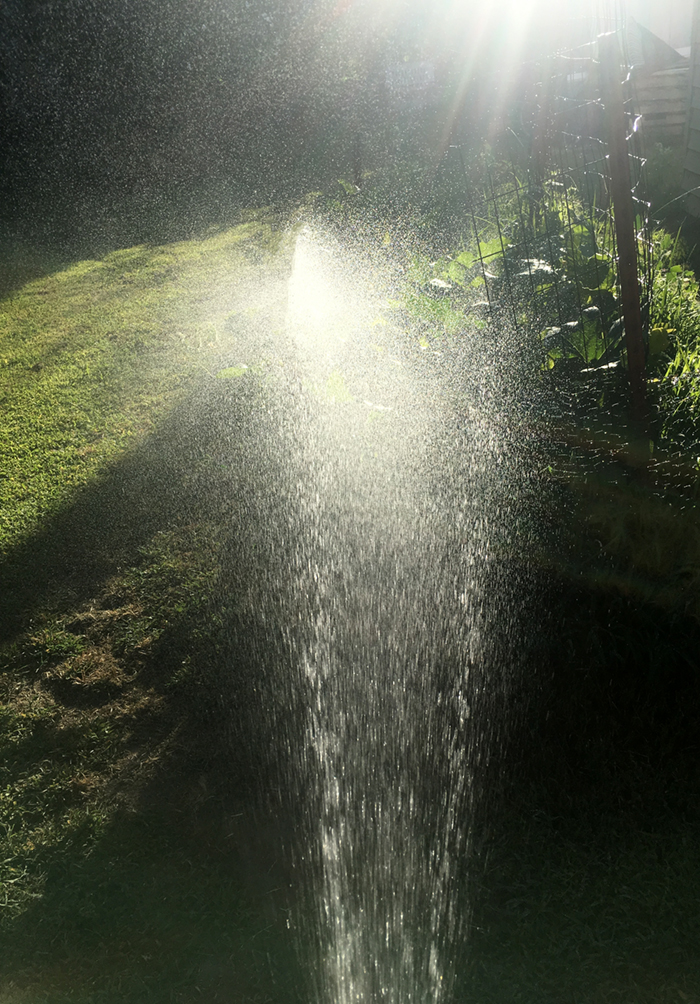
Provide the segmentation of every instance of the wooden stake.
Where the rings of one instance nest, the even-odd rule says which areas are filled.
[[[599,48],[601,93],[605,107],[612,196],[617,244],[623,315],[631,392],[633,418],[644,423],[648,420],[646,392],[645,359],[637,262],[637,243],[635,229],[635,217],[626,136],[626,124],[620,75],[620,52],[616,34],[612,33],[598,37]]]

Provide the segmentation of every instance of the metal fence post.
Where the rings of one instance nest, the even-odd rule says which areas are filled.
[[[633,417],[642,423],[648,419],[646,393],[645,358],[637,261],[637,242],[635,228],[635,214],[631,188],[631,176],[627,151],[626,124],[620,75],[620,51],[616,34],[612,33],[598,37],[601,93],[605,109],[613,207],[617,245],[623,316],[631,393]]]

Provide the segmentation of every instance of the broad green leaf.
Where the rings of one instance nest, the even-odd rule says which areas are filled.
[[[503,255],[503,247],[500,236],[486,242],[481,242],[479,249],[481,258],[484,259],[491,258]]]
[[[478,260],[477,256],[472,253],[467,251],[464,251],[459,254],[455,260],[457,262],[467,269],[471,268]]]
[[[456,261],[452,261],[447,269],[447,273],[451,279],[461,285],[464,283],[465,277],[465,270],[463,266]]]

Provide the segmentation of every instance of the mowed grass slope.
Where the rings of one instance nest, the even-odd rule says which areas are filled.
[[[0,1002],[228,999],[265,1000],[283,978],[275,968],[287,947],[270,944],[277,926],[251,898],[242,880],[228,762],[215,763],[225,744],[212,721],[211,696],[200,686],[204,665],[216,660],[212,608],[221,530],[205,504],[198,510],[196,491],[225,460],[229,470],[242,460],[232,437],[226,458],[212,456],[212,416],[224,401],[244,431],[246,412],[260,402],[255,379],[216,380],[219,369],[264,361],[265,345],[283,323],[289,262],[286,239],[263,215],[230,229],[169,246],[129,248],[30,282],[0,303],[0,395],[4,428],[0,444],[0,610],[2,614],[0,701]]]
[[[273,252],[280,240],[267,223],[253,221],[204,239],[157,247],[138,247],[115,252],[100,261],[82,261],[61,272],[30,283],[0,304],[0,392],[4,432],[0,446],[0,546],[4,549],[35,529],[49,512],[66,503],[77,486],[85,484],[107,460],[118,456],[134,442],[150,432],[181,390],[212,364],[207,349],[219,348],[226,319],[241,306],[241,290],[266,252]]]

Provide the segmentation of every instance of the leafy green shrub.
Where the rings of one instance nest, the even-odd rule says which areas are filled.
[[[544,367],[551,369],[564,360],[587,366],[619,357],[622,335],[611,217],[588,211],[574,189],[551,177],[531,197],[528,178],[510,178],[511,191],[498,199],[498,206],[487,196],[478,216],[472,216],[472,231],[455,250],[426,266],[414,267],[412,278],[426,291],[439,298],[443,310],[446,295],[470,315],[473,308],[494,304],[511,309],[517,324],[540,339]],[[469,318],[474,324],[478,311]]]
[[[685,439],[687,448],[700,442],[700,285],[694,273],[686,264],[684,247],[678,236],[659,231],[654,236],[654,253],[653,294],[650,319],[649,354],[650,375],[658,389],[658,401],[662,436],[671,441]]]

